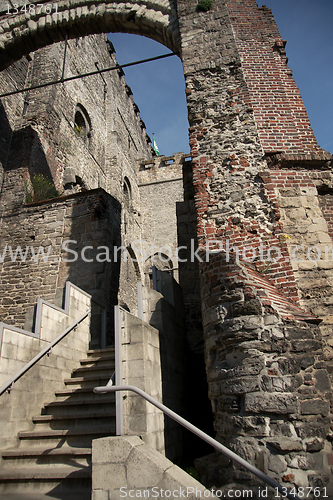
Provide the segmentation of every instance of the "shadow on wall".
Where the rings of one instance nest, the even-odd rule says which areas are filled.
[[[118,296],[120,269],[120,262],[114,262],[112,251],[115,246],[120,247],[120,203],[100,188],[75,195],[79,202],[69,209],[64,221],[63,239],[66,243],[62,250],[59,271],[59,277],[57,287],[62,290],[65,283],[68,280],[92,296],[91,341],[90,348],[100,348],[100,334],[103,324],[103,310],[106,310],[106,321],[105,328],[106,346],[114,345],[114,307],[118,302]],[[106,261],[109,254],[111,262]],[[106,249],[110,249],[110,253],[108,254]]]
[[[11,143],[12,131],[9,121],[8,121],[6,112],[1,101],[0,102],[0,128],[1,132],[0,143],[0,186],[2,186],[3,178],[3,174],[6,164],[10,146]]]
[[[185,344],[184,325],[183,302],[179,285],[168,272],[157,271],[159,287],[158,291],[150,290],[150,304],[152,312],[149,323],[159,331],[159,348],[162,384],[162,392],[163,398],[162,403],[180,415],[184,417],[186,412],[184,401],[185,392],[184,387],[185,376],[184,367],[184,350]],[[168,458],[174,462],[178,462],[183,459],[186,448],[184,438],[184,428],[164,414],[164,431],[165,453]]]
[[[8,148],[6,144],[0,148],[0,153],[1,157],[6,157],[4,164],[4,175],[0,203],[8,209],[17,207],[23,204],[25,200],[26,192],[29,182],[33,180],[34,175],[41,174],[45,177],[52,180],[51,172],[41,143],[37,132],[30,126],[28,126],[9,133],[8,119],[7,124],[1,132],[1,142],[5,143],[8,140]],[[1,123],[5,121],[2,114]],[[10,135],[11,133],[11,139],[7,140]],[[0,111],[4,112],[3,107]]]
[[[184,202],[177,202],[177,221],[178,247],[187,247],[179,251],[179,283],[183,292],[185,317],[186,344],[184,360],[185,386],[185,395],[186,419],[209,435],[214,436],[212,407],[208,395],[208,387],[206,375],[204,352],[204,343],[201,308],[201,302],[198,261],[191,258],[191,245],[197,250],[196,212],[194,202],[194,194],[192,178],[192,167],[191,162],[185,162],[183,169],[184,189]],[[186,431],[186,448],[188,461],[213,452],[212,448],[190,432]]]

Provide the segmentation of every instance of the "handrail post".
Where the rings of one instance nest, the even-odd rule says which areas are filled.
[[[120,307],[116,305],[114,308],[114,315],[115,337],[115,385],[122,385],[122,343],[121,320],[121,314]],[[121,392],[117,391],[115,396],[116,404],[116,435],[119,436],[123,435],[124,431],[123,418],[123,398]]]

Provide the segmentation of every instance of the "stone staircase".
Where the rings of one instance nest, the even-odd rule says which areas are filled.
[[[55,393],[55,400],[45,405],[40,415],[33,417],[34,430],[18,433],[19,443],[18,449],[2,450],[2,467],[0,471],[0,499],[28,499],[49,498],[57,498],[62,500],[91,499],[91,447],[92,439],[115,434],[115,394],[94,394],[92,390],[95,386],[106,385],[114,370],[114,348],[107,349],[89,351],[86,359],[81,360],[81,367],[73,372],[71,378],[65,380],[65,387]]]

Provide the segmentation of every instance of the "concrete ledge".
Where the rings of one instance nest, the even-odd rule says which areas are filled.
[[[146,444],[137,436],[120,436],[118,437],[109,437],[93,440],[92,449],[92,500],[106,500],[130,497],[163,498],[167,496],[166,491],[171,492],[170,497],[183,496],[193,500],[201,498],[217,498],[210,492],[204,486],[157,451]]]

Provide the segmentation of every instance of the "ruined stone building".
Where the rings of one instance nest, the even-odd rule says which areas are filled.
[[[318,146],[287,60],[285,46],[270,10],[252,0],[217,0],[203,13],[194,0],[114,3],[70,0],[58,3],[53,13],[42,9],[18,16],[1,1],[0,24],[0,91],[6,94],[19,88],[33,88],[1,99],[0,120],[1,207],[0,310],[1,326],[0,375],[2,384],[89,308],[91,314],[42,361],[16,383],[10,394],[0,396],[1,453],[0,484],[1,492],[30,491],[62,495],[74,488],[91,497],[91,439],[114,434],[114,399],[102,399],[104,410],[93,408],[92,387],[105,385],[113,370],[114,305],[120,305],[123,382],[141,387],[206,431],[261,470],[288,488],[318,488],[322,495],[332,493],[331,469],[333,465],[331,416],[333,235],[332,222],[332,156]],[[170,158],[153,156],[145,127],[121,68],[84,78],[79,75],[117,65],[114,50],[104,33],[117,31],[140,34],[156,39],[178,54],[183,63],[188,111],[191,154],[176,153]],[[198,457],[211,453],[134,396],[124,400],[124,433],[141,435],[145,442],[176,462],[187,455]],[[258,487],[254,477],[219,454],[211,454],[196,462],[206,487]],[[118,498],[120,485],[112,459],[93,462],[93,499]],[[52,182],[58,193],[37,201],[29,197],[41,175]],[[100,462],[114,477],[113,484],[97,480]],[[63,77],[79,78],[41,88],[37,86]]]

